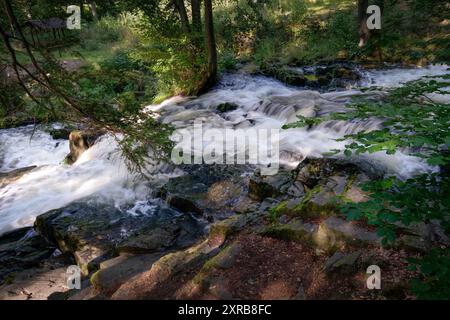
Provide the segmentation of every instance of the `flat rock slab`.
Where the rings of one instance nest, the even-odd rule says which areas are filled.
[[[109,260],[100,263],[100,268],[91,278],[91,282],[96,290],[107,296],[112,295],[121,285],[134,276],[150,269],[155,261],[157,261],[162,255],[157,253],[155,254],[124,254]]]
[[[194,218],[189,214],[184,214],[169,208],[163,204],[155,206],[152,214],[130,214],[119,210],[111,205],[98,203],[94,201],[73,203],[64,208],[50,211],[37,217],[35,224],[36,230],[45,237],[56,244],[64,252],[72,252],[84,274],[96,270],[101,262],[112,257],[117,252],[132,252],[136,253],[155,252],[171,249],[189,247],[204,235],[204,223]]]

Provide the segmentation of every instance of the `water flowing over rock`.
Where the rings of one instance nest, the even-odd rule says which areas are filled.
[[[67,142],[64,131],[52,137],[40,129],[30,140],[31,127],[0,130],[0,197],[0,233],[22,226],[30,226],[36,216],[35,229],[38,233],[26,238],[31,229],[20,229],[0,237],[1,276],[9,274],[17,260],[34,267],[44,260],[58,247],[63,253],[73,257],[85,275],[84,289],[71,297],[82,299],[105,298],[121,299],[130,298],[189,297],[197,290],[206,297],[233,298],[224,270],[231,270],[243,260],[243,243],[235,239],[251,235],[261,243],[301,244],[303,253],[316,252],[311,261],[320,260],[329,274],[351,274],[361,261],[360,247],[379,248],[380,238],[369,224],[346,221],[337,206],[344,201],[364,202],[368,195],[361,188],[361,183],[388,174],[395,174],[402,178],[435,170],[421,159],[407,154],[407,150],[389,156],[382,152],[346,157],[339,153],[332,157],[323,155],[333,149],[342,149],[349,141],[335,141],[349,134],[381,128],[379,118],[360,121],[330,121],[302,128],[281,129],[283,125],[297,120],[297,115],[310,118],[347,111],[346,105],[354,96],[378,99],[384,95],[383,90],[364,92],[356,89],[323,93],[316,90],[358,85],[367,74],[342,63],[322,67],[270,69],[284,82],[309,88],[296,88],[262,76],[226,75],[214,90],[199,97],[174,97],[156,106],[149,106],[159,120],[173,125],[177,131],[190,130],[195,120],[202,120],[205,129],[280,129],[280,169],[272,176],[262,175],[259,167],[254,165],[198,165],[160,166],[152,164],[153,173],[150,181],[144,181],[128,171],[112,137],[93,132],[72,131]],[[424,226],[404,226],[394,247],[418,252],[426,251],[432,244],[449,245],[440,225],[431,223]],[[305,299],[309,294],[303,284],[296,283],[294,291],[284,298]],[[195,277],[184,283],[182,278],[191,272]],[[64,164],[64,157],[70,149],[68,164]],[[371,82],[381,81],[374,72]],[[256,252],[261,252],[266,248],[257,248]]]
[[[68,156],[66,157],[66,161],[68,164],[72,164],[76,162],[85,151],[95,143],[95,142],[102,134],[101,132],[87,131],[77,131],[79,130],[70,132],[69,139],[69,146],[70,152]]]
[[[38,166],[31,166],[27,167],[13,170],[9,172],[0,172],[0,188],[1,188],[20,178],[24,175],[26,174],[37,167]]]

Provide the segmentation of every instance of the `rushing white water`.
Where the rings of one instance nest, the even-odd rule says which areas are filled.
[[[28,127],[0,130],[0,168],[2,172],[33,165],[38,167],[17,180],[0,189],[0,233],[15,228],[32,224],[36,216],[50,210],[64,206],[73,201],[87,197],[96,197],[100,201],[112,201],[126,213],[133,215],[139,212],[151,210],[151,206],[147,208],[150,189],[147,183],[129,174],[117,150],[117,144],[112,137],[104,136],[72,166],[63,164],[63,160],[68,152],[68,142],[64,140],[53,140],[49,134],[38,129],[31,137],[34,128]],[[322,93],[290,87],[268,78],[237,74],[224,77],[216,89],[197,98],[174,97],[158,105],[149,106],[148,110],[156,111],[163,122],[172,124],[178,129],[190,127],[195,120],[203,120],[205,128],[270,128],[279,129],[284,124],[295,121],[297,115],[312,117],[324,115],[330,112],[345,111],[345,105],[353,96],[368,95],[376,99],[382,92],[363,93],[358,90]],[[364,121],[338,121],[323,123],[315,127],[280,130],[280,149],[283,161],[294,166],[305,157],[318,157],[333,149],[342,149],[347,142],[338,142],[334,139],[362,130],[372,130],[379,127],[379,120]],[[402,177],[433,170],[420,159],[400,152],[390,156],[379,152],[374,154],[360,156],[351,160],[365,163],[387,173],[394,173]],[[386,71],[373,71],[368,76],[372,85],[389,87],[427,75],[448,73],[447,66],[442,65],[421,69],[393,69]],[[217,113],[216,106],[226,102],[238,104],[239,109],[225,113]]]
[[[416,80],[422,77],[429,76],[439,75],[449,73],[448,68],[450,66],[443,64],[437,64],[424,67],[420,67],[412,69],[410,68],[394,68],[382,70],[373,70],[364,72],[365,78],[361,85],[368,86],[376,86],[385,88],[396,87],[400,86],[405,83],[409,81]]]

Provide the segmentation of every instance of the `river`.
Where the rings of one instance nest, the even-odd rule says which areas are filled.
[[[39,128],[33,134],[33,125],[16,128],[0,130],[0,173],[32,165],[39,167],[0,189],[0,233],[20,227],[32,225],[36,216],[49,210],[62,207],[73,201],[88,197],[101,201],[112,202],[126,214],[134,214],[136,210],[151,213],[152,207],[146,200],[152,190],[151,183],[129,173],[112,137],[104,136],[92,147],[86,151],[73,166],[62,163],[69,150],[68,140],[55,140],[46,132]],[[364,71],[362,80],[357,86],[341,91],[320,92],[287,86],[270,78],[240,74],[225,75],[217,86],[208,93],[198,97],[173,97],[158,105],[147,106],[147,110],[158,113],[161,121],[172,124],[177,130],[190,129],[195,120],[202,120],[205,128],[258,129],[280,129],[282,125],[296,120],[296,115],[311,117],[326,115],[331,112],[346,110],[345,106],[354,96],[369,95],[376,99],[383,91],[362,92],[359,87],[375,86],[385,88],[398,86],[402,83],[425,76],[449,73],[447,65],[434,65],[426,68],[409,69],[401,68],[391,68],[386,70]],[[333,149],[342,149],[347,142],[334,140],[347,134],[379,128],[380,120],[373,119],[368,121],[336,121],[323,123],[311,128],[297,128],[280,131],[279,144],[281,157],[280,162],[294,166],[307,157],[319,157]],[[405,152],[398,151],[395,155],[387,155],[383,152],[352,157],[351,161],[375,168],[386,174],[395,174],[403,179],[416,174],[436,170],[417,157],[410,156]],[[216,107],[226,102],[238,105],[237,110],[221,113],[217,112]],[[159,180],[181,173],[177,170],[155,174],[152,179]],[[449,96],[433,96],[433,98],[449,101]]]

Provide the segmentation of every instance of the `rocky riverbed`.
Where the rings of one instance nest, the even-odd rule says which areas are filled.
[[[376,127],[379,123],[374,120],[367,123],[330,123],[308,128],[286,130],[280,137],[281,161],[285,163],[275,175],[265,176],[253,165],[187,165],[155,164],[153,178],[149,181],[130,175],[109,136],[82,131],[66,132],[57,126],[57,136],[41,130],[29,140],[30,127],[10,129],[1,131],[0,184],[0,283],[0,299],[161,299],[174,298],[215,299],[317,299],[345,298],[358,299],[408,298],[407,282],[415,273],[404,271],[407,257],[419,255],[433,244],[450,245],[438,225],[413,225],[403,228],[397,242],[388,248],[382,248],[379,237],[372,227],[363,222],[348,222],[336,206],[344,200],[365,201],[367,195],[361,188],[362,183],[391,172],[403,177],[434,170],[419,159],[400,152],[395,157],[376,153],[369,158],[322,157],[322,153],[341,146],[334,139],[350,132]],[[195,119],[202,118],[209,127],[234,128],[278,128],[301,115],[312,117],[344,109],[351,96],[366,94],[355,90],[322,92],[305,90],[303,82],[289,84],[302,85],[301,89],[285,85],[272,79],[244,74],[226,76],[216,89],[198,98],[174,98],[148,109],[159,113],[161,121],[171,123],[178,130],[186,129]],[[344,82],[324,80],[330,72],[335,79],[351,80],[351,86],[363,80],[358,70],[340,66],[327,66],[316,70],[293,70],[306,79],[308,89],[323,85],[324,91],[340,86]],[[383,290],[370,292],[365,286],[367,266],[376,264],[383,268]],[[68,290],[66,268],[74,263],[80,267],[83,278],[81,290]],[[35,153],[24,152],[28,145]],[[383,92],[374,92],[374,99]]]

